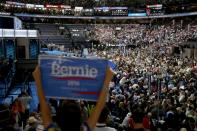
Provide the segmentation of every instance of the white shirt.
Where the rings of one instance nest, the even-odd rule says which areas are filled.
[[[25,109],[30,109],[30,102],[32,99],[32,97],[30,96],[21,96],[23,97],[19,97],[19,99],[22,103],[24,105]]]
[[[97,123],[95,129],[94,127],[94,131],[117,131],[115,128],[107,127],[106,124],[101,123]]]

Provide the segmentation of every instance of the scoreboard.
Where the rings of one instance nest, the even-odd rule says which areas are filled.
[[[94,9],[96,17],[97,16],[128,16],[128,7],[96,7]]]
[[[157,4],[153,5],[146,5],[146,10],[147,16],[154,16],[159,15],[163,15],[164,13],[163,5],[161,4]]]
[[[111,15],[114,16],[127,16],[128,14],[128,7],[112,7],[110,8],[111,12]]]

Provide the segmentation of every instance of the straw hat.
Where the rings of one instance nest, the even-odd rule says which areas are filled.
[[[37,122],[37,119],[35,117],[31,116],[32,117],[29,117],[28,121],[29,123],[33,123]]]

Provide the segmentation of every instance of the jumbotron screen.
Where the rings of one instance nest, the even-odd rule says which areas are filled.
[[[148,5],[146,6],[146,10],[147,16],[151,16],[162,15],[164,14],[163,5],[161,4],[158,4],[154,5]]]

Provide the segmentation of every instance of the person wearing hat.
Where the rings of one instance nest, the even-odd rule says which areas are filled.
[[[28,120],[28,123],[25,128],[24,131],[36,131],[37,124],[37,120],[34,116],[30,116]]]

